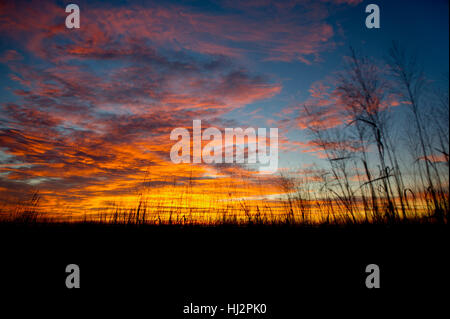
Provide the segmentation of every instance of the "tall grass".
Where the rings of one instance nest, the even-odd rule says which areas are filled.
[[[15,210],[7,212],[2,211],[0,221],[19,224],[60,223],[103,224],[127,226],[154,225],[201,226],[224,226],[228,225],[247,226],[269,225],[300,226],[376,224],[409,223],[434,223],[438,222],[447,223],[448,219],[436,219],[435,215],[430,207],[432,200],[426,195],[419,198],[410,190],[405,193],[407,206],[405,217],[394,219],[390,218],[389,208],[385,207],[384,214],[380,214],[383,210],[375,212],[360,198],[354,197],[350,203],[343,199],[335,198],[334,194],[325,187],[315,191],[306,188],[307,182],[302,188],[293,177],[282,176],[279,180],[287,194],[283,199],[269,200],[236,199],[225,203],[215,200],[206,207],[196,207],[189,204],[189,193],[180,194],[178,201],[173,200],[170,205],[158,204],[149,200],[145,195],[141,195],[134,207],[121,206],[117,204],[107,208],[81,214],[65,215],[60,216],[56,213],[50,214],[43,211],[39,206],[39,195],[35,194],[27,201],[18,204]]]

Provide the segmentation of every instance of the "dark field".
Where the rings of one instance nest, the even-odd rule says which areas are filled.
[[[68,314],[87,317],[117,315],[124,318],[207,318],[211,315],[183,315],[183,306],[192,303],[202,305],[215,304],[223,307],[235,303],[267,303],[267,314],[257,316],[216,314],[215,318],[266,318],[353,317],[380,316],[386,313],[402,317],[421,308],[428,310],[427,318],[432,318],[434,312],[443,307],[448,296],[448,225],[428,224],[360,225],[310,227],[302,226],[224,226],[220,227],[82,224],[1,223],[0,230],[2,246],[1,269],[2,309],[11,307],[16,314],[54,316],[60,318]],[[65,286],[65,266],[72,263],[79,264],[81,288],[68,290]],[[365,266],[372,263],[379,265],[381,289],[367,289],[365,285]]]

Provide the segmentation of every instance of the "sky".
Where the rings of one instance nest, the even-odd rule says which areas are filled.
[[[418,53],[430,81],[439,86],[448,69],[448,1],[416,1],[304,0],[274,1],[268,0],[230,1],[74,1],[80,8],[80,29],[66,29],[65,24],[65,6],[73,1],[7,1],[0,2],[0,193],[4,204],[9,205],[38,189],[47,210],[68,209],[81,210],[101,208],[127,199],[131,201],[146,187],[156,197],[170,198],[182,188],[193,187],[197,196],[240,197],[279,194],[278,174],[262,175],[250,167],[235,165],[172,163],[170,159],[170,132],[176,127],[191,128],[193,119],[201,119],[203,127],[279,128],[279,172],[319,169],[325,165],[323,155],[311,141],[307,128],[310,118],[301,111],[304,104],[321,102],[328,107],[322,119],[330,127],[339,126],[345,121],[327,92],[332,89],[334,75],[343,69],[350,45],[381,63],[392,41],[397,40]],[[365,6],[375,2],[380,8],[380,29],[366,29]],[[405,106],[394,96],[388,96],[385,107],[393,110],[400,128],[408,122],[398,110]]]

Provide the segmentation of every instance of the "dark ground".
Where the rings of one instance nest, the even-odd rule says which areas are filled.
[[[316,228],[276,226],[248,227],[218,227],[214,228],[166,226],[131,227],[83,224],[79,225],[32,225],[0,224],[1,255],[0,266],[2,312],[9,308],[15,312],[14,318],[43,314],[43,318],[53,317],[62,318],[72,314],[77,317],[162,318],[210,318],[210,315],[183,315],[183,306],[192,303],[199,305],[217,305],[224,308],[233,303],[267,303],[267,314],[256,316],[218,313],[214,318],[292,318],[353,317],[358,318],[387,316],[403,318],[419,309],[427,311],[425,318],[435,317],[432,313],[440,309],[448,309],[449,292],[448,279],[448,225],[376,225]],[[381,289],[367,289],[365,285],[365,266],[372,263],[380,265]],[[68,290],[65,285],[65,266],[72,263],[79,264],[81,288]]]

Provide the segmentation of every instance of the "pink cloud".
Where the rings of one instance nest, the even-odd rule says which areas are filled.
[[[332,26],[324,22],[328,14],[326,8],[311,2],[297,2],[303,12],[300,24],[298,15],[293,15],[285,7],[276,6],[280,16],[259,12],[254,16],[242,15],[235,13],[216,14],[196,11],[182,6],[160,7],[143,7],[135,6],[116,8],[112,7],[90,8],[83,11],[83,32],[69,32],[64,26],[65,13],[62,7],[47,2],[38,5],[19,6],[12,3],[4,4],[0,16],[0,30],[6,34],[19,36],[29,50],[41,57],[49,57],[55,60],[68,54],[74,57],[102,57],[133,54],[140,50],[142,55],[150,53],[142,51],[150,41],[153,45],[190,50],[204,54],[223,55],[235,58],[239,57],[243,58],[247,54],[259,54],[265,60],[291,61],[296,60],[309,64],[321,52],[334,46],[332,39],[334,32]],[[64,37],[70,42],[62,46],[57,46],[49,40],[54,37]],[[115,44],[118,40],[123,43],[119,49]]]

